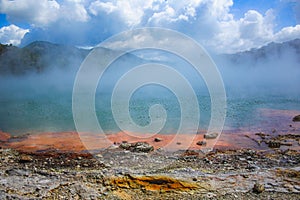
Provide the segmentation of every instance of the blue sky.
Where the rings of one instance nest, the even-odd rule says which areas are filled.
[[[79,46],[92,46],[115,34],[129,29],[150,26],[170,28],[186,34],[192,37],[210,50],[220,53],[231,53],[259,47],[271,42],[283,42],[300,37],[300,1],[296,0],[200,0],[181,1],[151,0],[146,1],[134,0],[121,1],[115,0],[108,1],[98,0],[25,0],[0,0],[0,43],[11,43],[18,46],[23,46],[35,40],[44,40],[56,43],[61,43]]]
[[[235,16],[237,19],[243,17],[244,13],[245,13],[249,10],[256,10],[261,13],[265,13],[266,11],[270,9],[274,9],[276,13],[276,29],[278,30],[287,26],[294,26],[297,24],[295,14],[294,12],[295,2],[291,2],[276,0],[244,0],[235,0],[232,8],[231,11]]]

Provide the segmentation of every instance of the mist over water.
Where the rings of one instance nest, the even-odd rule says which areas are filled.
[[[224,129],[234,130],[242,127],[251,130],[263,126],[265,119],[261,119],[258,114],[260,108],[292,110],[300,110],[300,68],[299,53],[292,48],[285,47],[285,51],[274,54],[274,48],[263,54],[257,51],[251,55],[216,55],[212,57],[217,65],[224,81],[227,97],[227,116]],[[62,68],[53,67],[42,73],[28,73],[24,75],[0,75],[0,129],[16,135],[49,131],[71,131],[75,130],[72,113],[72,95],[73,85],[79,65],[73,65]],[[146,51],[133,54],[126,54],[111,65],[99,83],[95,97],[95,109],[101,127],[107,132],[111,133],[119,130],[111,112],[111,98],[113,87],[123,74],[135,66],[145,63],[161,63],[172,67],[188,79],[197,95],[200,109],[199,129],[207,129],[210,120],[211,100],[205,83],[192,66],[183,59],[169,53],[157,51],[156,52]],[[159,104],[163,105],[167,113],[167,120],[161,133],[174,133],[178,128],[180,121],[180,105],[174,94],[168,89],[158,85],[146,85],[135,92],[130,100],[130,114],[135,123],[144,126],[150,123],[149,109],[152,105]],[[189,104],[189,96],[185,96],[185,103]],[[189,112],[194,112],[192,107]],[[168,74],[164,75],[168,78]],[[185,130],[188,132],[193,130]]]

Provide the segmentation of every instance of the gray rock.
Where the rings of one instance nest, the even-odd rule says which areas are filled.
[[[214,133],[208,133],[204,135],[204,138],[209,139],[214,139],[218,137],[218,133],[212,132]]]
[[[256,182],[253,187],[253,192],[258,194],[263,192],[265,189],[264,184],[257,182]]]
[[[154,150],[153,146],[152,146],[149,144],[145,142],[139,142],[135,143],[132,147],[133,147],[132,150],[134,152],[144,152],[146,153]]]
[[[136,143],[121,143],[119,147],[123,149],[128,150],[132,152],[142,152],[147,153],[154,150],[153,146],[152,146],[149,144],[145,142],[138,142]]]
[[[196,144],[200,146],[205,146],[207,144],[206,141],[198,141]]]
[[[280,148],[281,144],[281,142],[277,141],[272,141],[272,140],[268,142],[268,147],[271,148]]]
[[[298,115],[293,118],[293,122],[300,122],[300,115]]]
[[[132,146],[132,144],[126,142],[125,144],[124,142],[120,144],[119,147],[126,150],[130,150],[130,149]]]

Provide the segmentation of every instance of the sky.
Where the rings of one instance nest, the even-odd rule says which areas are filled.
[[[258,48],[271,42],[283,42],[300,38],[300,0],[191,0],[187,1],[177,0],[97,0],[0,0],[0,43],[11,44],[22,47],[34,41],[47,41],[55,43],[85,47],[94,46],[113,35],[130,29],[145,27],[160,27],[172,29],[183,33],[193,38],[210,51],[218,53],[233,53],[248,50],[252,48]]]

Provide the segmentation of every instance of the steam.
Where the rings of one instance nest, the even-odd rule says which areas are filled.
[[[7,73],[0,74],[0,129],[16,134],[21,134],[34,131],[40,132],[45,131],[66,131],[75,129],[72,116],[72,90],[77,71],[83,58],[70,56],[68,60],[77,60],[61,66],[51,63],[51,59],[47,60],[46,70],[39,73],[29,71],[24,74],[15,75]],[[259,50],[254,50],[244,53],[229,55],[216,55],[212,56],[222,75],[229,101],[238,98],[251,99],[269,99],[275,96],[284,99],[291,99],[292,103],[291,109],[299,109],[300,95],[300,67],[299,52],[300,46],[294,45],[300,42],[296,40],[286,44],[270,45]],[[99,120],[108,131],[117,131],[112,128],[116,126],[113,120],[111,111],[107,110],[110,105],[109,99],[115,83],[127,71],[135,66],[145,63],[159,63],[173,67],[190,81],[193,88],[199,96],[202,111],[201,118],[205,120],[209,118],[210,106],[209,96],[205,84],[200,75],[196,73],[192,66],[183,59],[166,52],[152,51],[145,51],[132,54],[126,54],[110,66],[102,80],[99,81],[96,97],[96,107]],[[172,121],[179,122],[176,116],[180,115],[178,102],[173,105],[168,105],[170,98],[176,97],[164,88],[153,85],[138,89],[133,97],[134,101],[130,104],[137,107],[141,106],[140,102],[145,99],[155,99],[151,102],[158,103],[159,98],[167,108],[169,120],[167,126],[177,128]],[[133,118],[142,124],[146,126],[147,112],[134,110]],[[139,118],[141,114],[146,115],[143,119]],[[143,108],[150,106],[148,102]],[[147,76],[147,74],[140,74],[140,76]],[[229,106],[236,105],[229,102]],[[112,50],[107,49],[107,54]]]
[[[298,49],[291,46],[281,46],[272,44],[266,47],[253,53],[254,51],[231,55],[215,56],[215,61],[221,73],[229,96],[232,92],[234,95],[247,96],[251,95],[258,96],[267,96],[274,95],[286,97],[290,96],[299,97],[300,93],[299,87],[300,81],[300,72],[299,45]],[[300,41],[296,40],[294,41],[298,42]],[[289,43],[293,45],[293,42]]]

